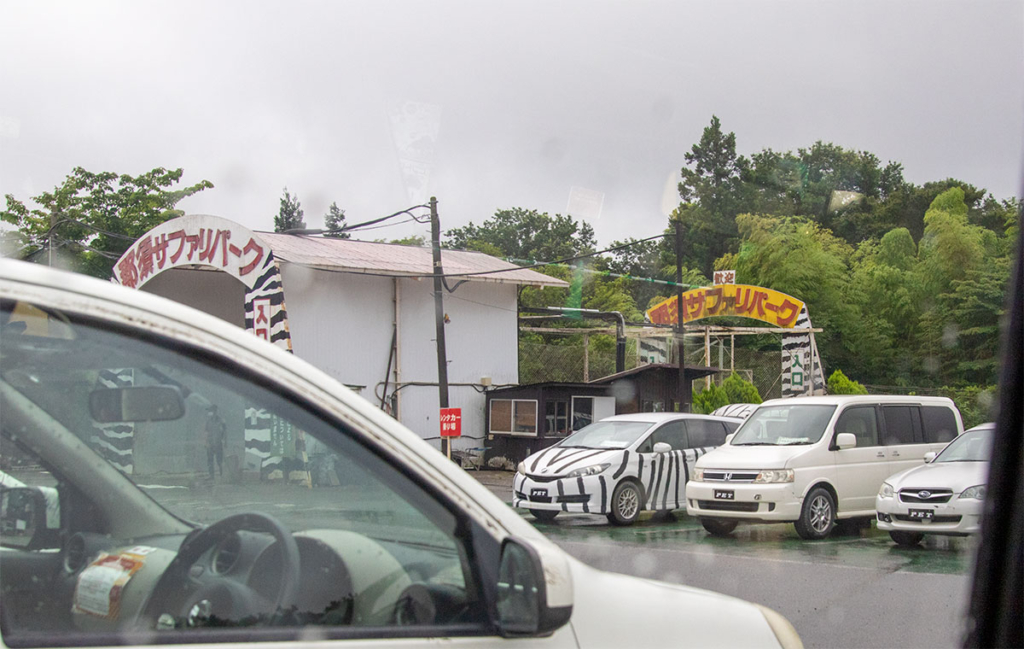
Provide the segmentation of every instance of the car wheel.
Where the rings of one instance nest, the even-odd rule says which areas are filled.
[[[800,517],[794,524],[798,535],[805,540],[819,540],[828,537],[835,524],[835,502],[830,493],[825,488],[815,487],[807,496],[804,501]]]
[[[543,510],[529,509],[530,514],[534,516],[537,520],[545,522],[551,521],[559,514],[559,510]]]
[[[705,530],[711,535],[720,537],[729,535],[738,526],[738,521],[722,519],[706,518],[701,517],[700,521]]]
[[[611,506],[611,511],[608,515],[609,521],[617,525],[631,525],[637,518],[641,510],[642,496],[640,488],[637,484],[631,481],[623,481],[618,484],[612,493]]]
[[[901,546],[908,547],[912,547],[918,545],[923,540],[924,536],[922,533],[899,531],[893,530],[889,532],[890,536],[895,543]]]

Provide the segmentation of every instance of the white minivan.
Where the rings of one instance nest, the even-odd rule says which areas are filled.
[[[923,463],[925,453],[937,451],[964,430],[961,417],[951,399],[939,397],[851,395],[780,399],[765,402],[747,418],[728,443],[700,458],[686,487],[687,514],[699,518],[706,531],[717,536],[731,533],[739,522],[792,522],[803,539],[822,539],[830,534],[837,520],[875,517],[875,497],[885,477]]]

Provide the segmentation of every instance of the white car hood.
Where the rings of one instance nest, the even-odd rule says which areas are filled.
[[[940,462],[915,467],[895,474],[886,480],[897,490],[904,488],[951,488],[954,493],[958,493],[969,487],[988,483],[989,462]]]
[[[745,601],[699,589],[669,584],[597,570],[573,559],[570,563],[573,575],[575,598],[571,624],[581,647],[641,647],[650,648],[676,646],[701,647],[784,647],[760,607]],[[799,639],[794,645],[791,640],[787,646],[799,646]]]
[[[562,476],[572,470],[603,463],[620,464],[622,460],[623,450],[617,449],[606,450],[596,449],[552,446],[529,456],[525,461],[526,473],[530,475],[545,476]]]
[[[787,468],[787,462],[803,454],[813,447],[809,445],[779,446],[742,446],[724,445],[715,449],[698,459],[695,466],[699,468],[720,469],[778,469]]]

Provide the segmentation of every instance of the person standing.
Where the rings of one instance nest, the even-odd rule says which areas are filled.
[[[215,464],[221,477],[223,477],[223,466],[224,448],[226,433],[226,425],[219,415],[217,405],[211,404],[208,409],[208,417],[205,431],[209,474],[212,481],[215,477]]]

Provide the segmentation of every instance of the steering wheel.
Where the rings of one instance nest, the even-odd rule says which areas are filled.
[[[143,613],[143,618],[149,627],[164,628],[170,625],[166,615],[175,616],[189,627],[235,622],[277,612],[295,605],[300,578],[300,557],[297,545],[289,530],[276,519],[266,514],[254,512],[233,515],[220,520],[186,539],[157,583],[152,596]],[[208,568],[193,567],[208,550],[238,531],[248,531],[272,535],[280,554],[281,578],[275,598],[271,601],[261,595],[247,584],[229,576],[218,574]]]

